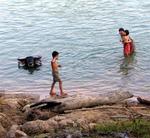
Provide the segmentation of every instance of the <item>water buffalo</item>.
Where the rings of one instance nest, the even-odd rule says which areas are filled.
[[[18,66],[21,67],[22,66],[23,67],[30,68],[34,68],[38,67],[42,65],[41,60],[41,56],[27,56],[29,57],[22,58],[18,58]]]

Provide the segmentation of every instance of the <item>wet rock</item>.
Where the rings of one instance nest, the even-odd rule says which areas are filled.
[[[82,138],[82,133],[79,131],[77,131],[72,134],[72,138]]]
[[[7,134],[7,138],[15,138],[15,133],[18,128],[19,130],[19,126],[17,125],[12,125],[10,129]]]
[[[98,135],[103,138],[103,137],[106,138],[129,138],[128,134],[126,133],[113,132],[109,133],[101,133],[101,132],[96,135]]]
[[[65,119],[67,118],[64,116],[60,116],[58,115],[54,117],[54,120],[58,122]]]
[[[7,124],[5,125],[9,127],[9,125],[10,127],[12,123],[22,124],[21,123],[23,122],[24,118],[24,116],[22,112],[17,109],[11,108],[13,106],[10,107],[7,102],[10,102],[6,100],[4,104],[0,104],[0,113],[1,111],[0,116],[0,122],[4,122],[2,121],[6,122],[3,124]]]
[[[26,99],[21,99],[17,101],[18,106],[18,110],[19,109],[23,111],[23,107],[31,102],[32,101],[30,101]]]
[[[18,130],[16,130],[15,134],[16,138],[28,138],[27,134],[22,131]]]
[[[8,130],[12,124],[12,123],[9,117],[5,114],[4,113],[0,113],[0,123],[4,128]]]
[[[22,130],[28,134],[39,134],[45,132],[52,132],[54,129],[63,128],[67,126],[73,126],[74,122],[74,121],[69,118],[67,118],[63,116],[55,116],[55,117],[48,119],[50,120],[45,121],[39,120],[27,122],[24,124],[23,124],[21,128],[22,128]]]
[[[89,123],[89,130],[92,130],[96,127],[96,123]]]
[[[20,126],[16,125],[12,125],[12,126],[8,132],[6,138],[28,138],[27,134],[26,134],[22,131],[20,130]]]
[[[36,101],[36,103],[39,98],[39,96],[37,95],[18,94],[7,94],[3,93],[5,94],[1,94],[0,101],[0,112],[4,114],[5,114],[5,116],[1,114],[0,115],[0,122],[3,122],[4,119],[6,126],[12,126],[8,123],[10,123],[13,124],[11,123],[21,124],[25,122],[25,118],[23,113],[22,110],[22,109],[26,104],[31,103]],[[7,119],[6,117],[7,115]],[[8,119],[9,117],[9,121]]]
[[[30,135],[33,134],[38,134],[46,132],[52,132],[54,130],[67,127],[76,127],[84,129],[89,130],[90,127],[92,128],[94,125],[95,124],[90,124],[96,121],[98,121],[99,116],[98,113],[100,112],[96,111],[91,111],[83,114],[79,113],[74,113],[63,115],[58,115],[49,119],[45,121],[39,120],[27,122],[26,123],[22,125],[22,130],[26,133]],[[91,125],[89,127],[89,124]]]
[[[30,94],[32,95],[26,94],[22,94],[24,93],[18,94],[7,94],[3,93],[5,94],[1,94],[0,101],[4,100],[3,101],[5,104],[6,105],[10,107],[10,109],[14,109],[14,110],[19,108],[23,108],[26,104],[31,103],[37,102],[39,100],[39,96],[37,95]]]
[[[7,94],[3,93],[5,94],[1,94],[0,100],[0,104],[2,101],[2,104],[8,105],[11,109],[16,109],[22,107],[24,107],[26,104],[31,103],[37,102],[39,100],[39,96],[38,95],[34,95],[20,94]]]
[[[70,129],[68,130],[63,130],[59,131],[55,134],[53,134],[55,135],[51,137],[55,138],[82,138],[82,135],[81,131],[76,130],[72,130]]]
[[[45,110],[33,109],[35,110],[31,110],[27,112],[25,112],[25,117],[27,121],[28,121],[39,120],[37,119],[42,120],[47,120],[52,117],[56,115],[56,113]]]
[[[53,119],[50,119],[47,121],[48,125],[52,126],[54,126],[52,127],[56,129],[60,127],[59,126],[58,122]]]
[[[25,99],[33,103],[39,101],[40,96],[36,94],[31,94],[19,93],[13,94],[6,93],[2,94],[2,97],[5,99]]]
[[[66,119],[62,120],[58,123],[61,128],[65,127],[66,126],[73,126],[74,122],[73,120],[69,119]]]
[[[34,138],[51,138],[53,137],[49,136],[49,132],[48,134],[42,134],[34,136]]]
[[[26,122],[26,123],[22,125],[21,130],[22,130],[26,133],[30,135],[31,134],[40,134],[44,132],[47,133],[45,132],[50,132],[54,130],[54,126],[50,125],[47,121],[35,120],[37,121]]]
[[[6,134],[7,132],[1,124],[0,125],[0,138],[6,138]]]

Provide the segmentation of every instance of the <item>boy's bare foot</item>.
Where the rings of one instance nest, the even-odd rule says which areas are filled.
[[[52,97],[56,96],[56,93],[50,93],[51,98]]]
[[[67,93],[61,93],[61,97],[64,97],[68,95]]]

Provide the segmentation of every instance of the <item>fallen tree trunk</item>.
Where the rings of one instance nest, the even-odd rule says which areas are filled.
[[[94,107],[100,105],[109,105],[117,103],[124,100],[132,97],[133,95],[128,92],[112,92],[112,93],[96,95],[96,96],[77,95],[69,96],[65,98],[50,98],[42,100],[41,104],[44,103],[47,108],[54,112],[58,112],[59,113],[69,110],[73,110],[83,108]],[[32,107],[37,108],[41,107],[45,108],[44,105],[40,105],[35,103],[35,104],[30,106],[30,109],[32,109]],[[54,102],[55,100],[56,105],[54,106],[50,106],[52,105],[47,106],[46,102],[49,103],[53,101]],[[36,106],[37,105],[39,106]]]
[[[133,97],[133,95],[128,92],[112,92],[112,93],[97,95],[99,96],[92,96],[78,95],[74,96],[61,99],[56,100],[57,102],[61,102],[61,104],[57,106],[55,106],[52,110],[52,111],[57,112],[62,112],[68,110],[80,109],[81,108],[94,107],[100,105],[107,105],[114,104],[129,98]]]
[[[137,99],[139,102],[139,103],[147,105],[150,105],[150,100],[147,100],[140,97],[137,97]]]

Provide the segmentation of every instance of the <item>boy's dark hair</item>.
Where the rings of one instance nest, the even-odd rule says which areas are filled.
[[[119,32],[122,31],[124,31],[124,28],[119,28]]]
[[[129,31],[127,30],[125,30],[126,35],[129,35]]]
[[[58,55],[60,54],[56,51],[54,51],[53,50],[52,55],[53,58],[57,56]]]

